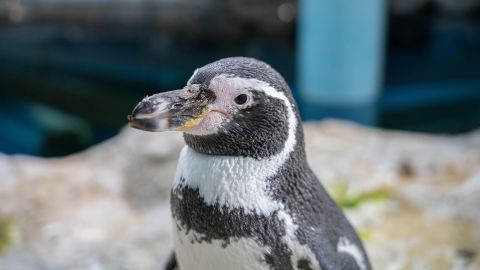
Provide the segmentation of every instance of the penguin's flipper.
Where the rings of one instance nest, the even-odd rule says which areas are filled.
[[[165,265],[164,270],[179,270],[177,263],[176,256],[174,251],[173,250],[168,258],[167,263]]]

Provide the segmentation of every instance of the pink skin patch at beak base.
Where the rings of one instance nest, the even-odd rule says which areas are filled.
[[[209,87],[216,95],[216,100],[208,106],[208,113],[197,125],[181,130],[187,133],[194,135],[204,135],[215,134],[222,126],[233,118],[233,115],[237,113],[240,109],[251,106],[251,102],[244,105],[235,104],[234,99],[241,94],[248,94],[248,89],[250,89],[241,83],[244,82],[249,82],[249,80],[242,81],[237,78],[232,78],[228,75],[224,74],[220,74],[211,80]]]
[[[189,134],[201,136],[204,135],[208,135],[217,133],[222,124],[232,118],[230,116],[225,110],[214,108],[216,109],[209,109],[208,113],[204,116],[198,124],[191,127],[186,128],[182,128],[182,131]]]

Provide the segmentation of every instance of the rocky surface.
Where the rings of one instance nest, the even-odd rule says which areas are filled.
[[[171,247],[170,222],[168,207],[168,190],[175,171],[176,160],[183,143],[179,133],[148,133],[126,128],[115,138],[76,155],[55,159],[0,155],[0,270],[73,269],[160,269]],[[480,131],[458,136],[434,136],[377,130],[339,121],[328,121],[306,125],[307,152],[311,166],[345,211],[362,236],[375,269],[470,269],[480,269]]]

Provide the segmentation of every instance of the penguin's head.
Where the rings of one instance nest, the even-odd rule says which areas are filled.
[[[161,131],[172,130],[184,132],[184,137],[187,144],[195,150],[203,154],[248,156],[256,158],[268,157],[281,151],[285,146],[288,139],[299,140],[298,136],[302,136],[297,109],[289,88],[282,76],[267,64],[256,59],[239,57],[221,59],[196,70],[183,89],[160,93],[143,99],[128,117],[130,126],[147,131]]]

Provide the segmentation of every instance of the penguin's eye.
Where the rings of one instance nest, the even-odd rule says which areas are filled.
[[[175,109],[177,109],[183,106],[182,105],[181,103],[174,103],[173,105],[172,103],[172,107]]]
[[[239,105],[243,105],[244,104],[248,101],[249,96],[245,94],[241,94],[237,96],[236,96],[234,100],[235,103]]]

